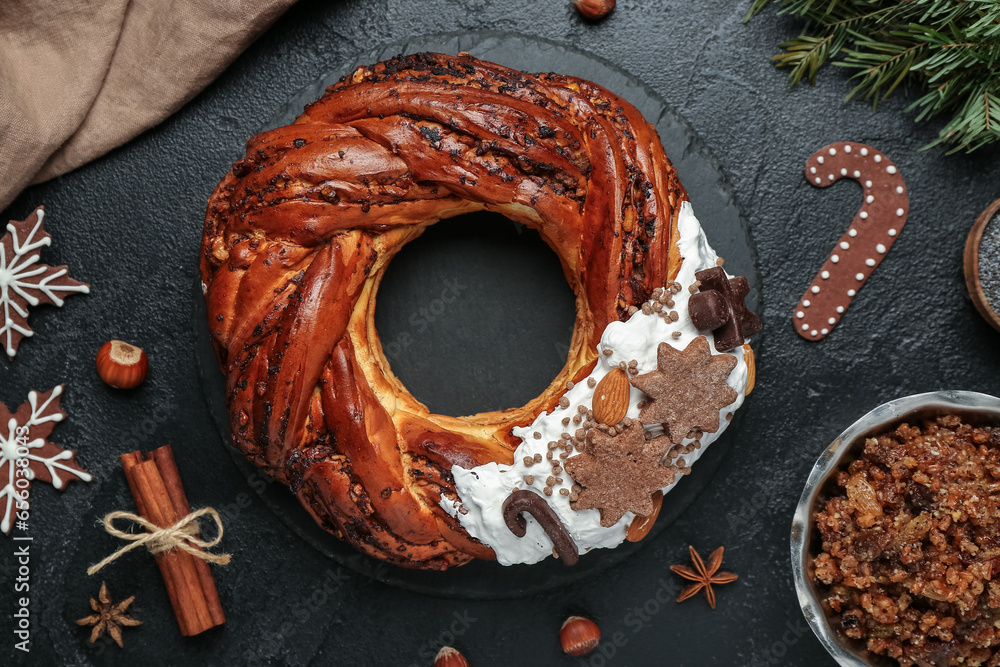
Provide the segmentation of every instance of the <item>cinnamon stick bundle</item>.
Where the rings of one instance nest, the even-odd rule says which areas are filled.
[[[182,635],[193,636],[224,623],[225,619],[217,591],[208,563],[178,548],[156,554],[155,558],[165,583]],[[120,458],[129,486],[141,516],[161,528],[168,528],[192,512],[183,488],[171,447],[167,444],[145,455],[138,451],[124,454]]]

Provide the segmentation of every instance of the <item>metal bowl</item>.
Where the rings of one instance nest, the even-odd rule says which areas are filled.
[[[796,592],[806,620],[823,645],[842,667],[895,667],[899,664],[894,660],[869,652],[862,641],[846,637],[839,631],[835,619],[825,613],[820,602],[821,589],[813,575],[812,558],[820,551],[820,538],[812,520],[819,499],[823,501],[835,492],[833,479],[839,467],[859,456],[867,437],[890,430],[901,422],[920,423],[925,419],[948,414],[957,414],[965,421],[974,425],[1000,425],[1000,398],[980,393],[964,391],[938,391],[900,398],[876,407],[849,427],[827,447],[812,468],[797,506],[791,532],[791,561]]]

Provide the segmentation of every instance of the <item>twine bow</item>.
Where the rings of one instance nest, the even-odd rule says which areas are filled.
[[[150,553],[156,554],[178,548],[196,557],[209,562],[222,565],[228,564],[231,558],[229,554],[213,554],[203,550],[219,544],[223,535],[223,525],[219,514],[213,507],[206,507],[185,516],[170,527],[162,528],[131,512],[117,511],[107,514],[103,519],[105,530],[111,535],[132,542],[87,569],[88,575],[92,575],[130,551],[144,545]],[[206,542],[198,537],[199,530],[198,519],[206,515],[214,519],[218,532],[214,539]],[[114,527],[113,522],[118,519],[127,519],[140,525],[146,529],[146,533],[128,533]]]

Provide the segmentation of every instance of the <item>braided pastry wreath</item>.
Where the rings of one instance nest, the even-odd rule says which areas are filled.
[[[590,412],[597,382],[620,364],[631,379],[656,368],[659,342],[678,349],[713,337],[699,333],[687,316],[688,287],[678,277],[717,265],[655,131],[631,105],[594,83],[558,74],[527,74],[471,57],[421,53],[360,68],[334,85],[290,125],[256,135],[210,198],[204,229],[201,270],[212,338],[224,373],[234,443],[253,463],[292,489],[320,525],[365,553],[406,567],[442,569],[478,558],[510,563],[539,561],[561,544],[560,556],[573,563],[577,551],[619,544],[636,517],[653,513],[652,490],[636,506],[650,511],[614,511],[614,492],[575,483],[568,475],[570,452],[602,462],[588,430],[613,443],[636,431],[643,392],[625,383],[628,418],[616,425],[598,424]],[[558,255],[577,300],[576,324],[566,365],[545,392],[523,407],[462,417],[432,414],[392,375],[373,322],[377,288],[393,254],[438,220],[485,208],[535,228]],[[748,389],[745,347],[722,353],[709,343],[712,353],[734,361],[710,382],[732,392],[705,423],[670,438],[655,476],[665,491],[722,429]],[[669,427],[646,424],[649,442],[661,443]],[[718,303],[707,304],[708,326],[717,327]],[[606,507],[587,503],[591,489],[596,497],[613,497]],[[745,316],[737,324],[743,333],[753,333],[755,324]],[[515,502],[511,488],[536,496]]]

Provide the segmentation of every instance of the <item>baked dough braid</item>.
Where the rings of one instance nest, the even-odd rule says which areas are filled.
[[[224,375],[234,443],[253,463],[292,489],[321,526],[368,554],[406,567],[442,569],[477,558],[494,559],[493,550],[472,538],[440,505],[442,497],[455,498],[451,466],[470,468],[492,461],[509,465],[519,441],[510,431],[557,405],[567,381],[585,377],[595,364],[597,343],[605,327],[674,276],[681,262],[675,243],[677,212],[685,193],[655,131],[631,105],[593,82],[555,74],[526,74],[462,54],[419,53],[360,68],[331,87],[291,125],[256,135],[209,199],[200,264],[212,337]],[[462,417],[433,414],[409,393],[390,370],[374,326],[376,292],[389,261],[402,246],[438,220],[485,208],[536,229],[559,257],[577,301],[576,325],[566,365],[545,391],[523,407]]]

